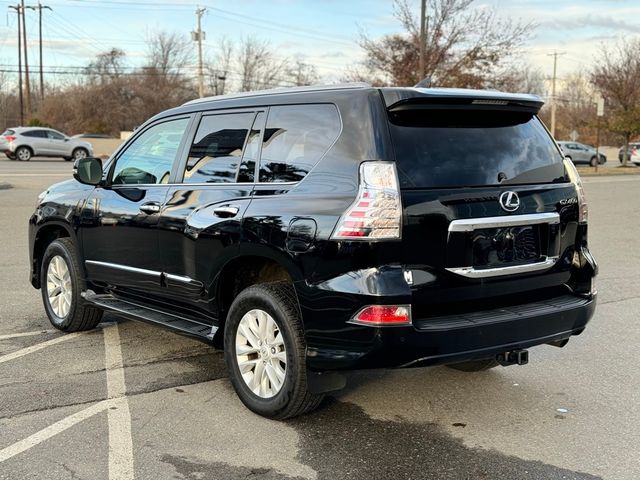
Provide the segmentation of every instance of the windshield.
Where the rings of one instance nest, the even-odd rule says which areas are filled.
[[[511,111],[418,109],[390,114],[390,129],[396,153],[396,161],[401,187],[408,188],[470,186],[547,183],[567,181],[563,164],[563,156],[537,117],[525,112]]]

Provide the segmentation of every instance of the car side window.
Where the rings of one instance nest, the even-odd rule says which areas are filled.
[[[46,131],[40,130],[31,130],[33,131],[28,131],[23,133],[22,135],[27,137],[38,138],[46,138],[47,136]]]
[[[46,133],[49,139],[58,140],[64,140],[66,137],[60,133],[55,131],[47,130]]]
[[[255,115],[253,112],[246,112],[203,116],[190,149],[186,167],[184,174],[183,183],[236,183],[236,178],[248,133]]]
[[[112,176],[112,184],[151,184],[168,183],[170,172],[178,152],[179,146],[189,121],[188,117],[159,123],[149,128],[133,140],[116,160]]]
[[[302,180],[326,152],[336,139],[340,131],[340,119],[336,106],[328,104],[314,104],[310,105],[277,106],[270,109],[265,130],[260,163],[259,182],[275,183],[282,182],[296,182]]]

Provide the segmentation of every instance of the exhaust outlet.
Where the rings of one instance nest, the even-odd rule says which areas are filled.
[[[524,365],[528,363],[529,358],[529,354],[528,350],[524,349],[519,349],[515,350],[509,351],[496,355],[496,359],[500,365],[505,366],[516,365]]]

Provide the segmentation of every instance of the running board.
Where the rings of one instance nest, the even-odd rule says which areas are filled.
[[[106,311],[112,312],[134,320],[138,320],[170,329],[178,333],[190,336],[206,342],[212,342],[217,329],[215,326],[208,325],[184,318],[127,300],[122,299],[109,294],[97,294],[90,290],[81,293],[84,299],[89,303]]]

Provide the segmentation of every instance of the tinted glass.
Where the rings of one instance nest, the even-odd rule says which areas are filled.
[[[49,139],[60,140],[64,140],[66,137],[62,134],[58,132],[49,130],[47,130],[46,133]]]
[[[262,138],[262,126],[264,122],[265,113],[259,112],[256,117],[248,138],[239,171],[238,178],[238,182],[253,182],[255,175],[255,168],[258,157],[260,145]]]
[[[189,153],[183,183],[224,183],[235,182],[238,169],[248,131],[254,118],[254,113],[241,113],[206,116],[202,118]]]
[[[301,180],[315,165],[334,142],[340,131],[340,120],[337,110],[333,105],[320,104],[316,105],[284,106],[272,107],[269,113],[265,130],[260,163],[260,182],[293,182]]]
[[[188,118],[165,122],[152,126],[135,139],[118,158],[113,172],[112,183],[117,184],[148,184],[167,183],[173,163],[176,157],[181,140],[188,123]]]
[[[8,129],[1,135],[5,136],[9,135],[13,135],[15,132],[14,130]]]
[[[47,135],[46,131],[40,130],[33,130],[31,131],[22,132],[24,133],[21,135],[28,137],[42,138],[46,138],[48,136]]]
[[[466,110],[410,110],[391,116],[391,132],[396,154],[396,160],[401,186],[406,188],[421,187],[475,186],[505,184],[549,183],[559,181],[566,181],[563,163],[563,157],[537,117],[521,112]]]

